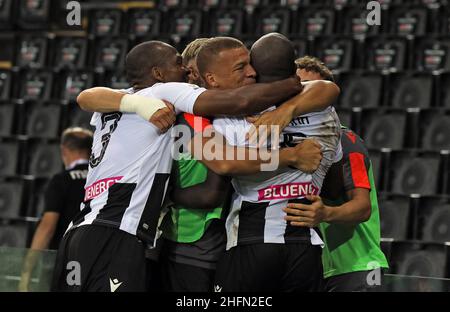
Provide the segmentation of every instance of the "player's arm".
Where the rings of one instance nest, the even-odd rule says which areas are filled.
[[[282,167],[292,166],[306,172],[314,172],[318,167],[322,158],[320,143],[314,140],[305,140],[294,147],[280,149],[280,150],[271,150],[231,146],[221,134],[211,128],[209,133],[206,131],[193,137],[189,144],[189,151],[194,157],[205,165],[211,170],[220,175],[234,176],[255,174],[261,171],[272,171]]]
[[[316,80],[303,83],[304,87],[301,93],[289,99],[276,109],[263,114],[250,120],[254,123],[255,128],[250,133],[250,137],[252,136],[252,132],[257,131],[258,127],[262,125],[275,125],[280,127],[280,131],[284,129],[294,118],[309,113],[317,111],[321,111],[331,105],[336,100],[340,93],[339,87],[333,82],[321,80]]]
[[[191,209],[211,209],[219,206],[224,203],[230,190],[230,178],[226,176],[221,176],[210,170],[208,170],[207,177],[204,182],[185,188],[181,188],[178,184],[173,185],[172,191],[170,195],[171,200],[175,203]]]

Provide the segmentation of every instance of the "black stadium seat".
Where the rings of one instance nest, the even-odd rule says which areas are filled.
[[[0,104],[0,137],[6,137],[12,134],[13,130],[13,127],[15,108],[13,104]]]
[[[444,37],[440,40],[437,38],[429,38],[429,36],[417,41],[415,48],[416,54],[415,63],[416,69],[423,71],[428,71],[443,70],[450,71],[450,39]]]
[[[380,199],[379,201],[380,221],[381,237],[386,238],[391,238],[399,240],[403,240],[407,239],[408,231],[408,222],[410,218],[409,198],[405,197],[397,197],[399,198],[387,199]]]
[[[158,36],[160,32],[161,18],[161,12],[157,10],[141,9],[132,9],[128,11],[127,19],[128,21],[128,33],[132,35],[139,36],[147,36],[154,37]]]
[[[342,79],[339,84],[341,86],[340,105],[342,107],[346,107],[350,108],[355,107],[372,108],[380,106],[381,102],[382,86],[382,75],[375,73],[354,72],[341,75]]]
[[[450,204],[434,207],[432,214],[428,217],[424,226],[423,233],[423,239],[427,241],[446,242],[450,242]]]
[[[33,30],[40,29],[44,29],[48,28],[50,15],[51,5],[51,0],[35,0],[31,1],[20,1],[19,8],[18,25],[23,29]]]
[[[399,194],[408,194],[434,195],[438,193],[439,169],[439,158],[431,156],[422,156],[413,158],[408,157],[407,162],[404,158],[402,162],[397,162],[396,165],[390,168],[394,171],[392,192]]]
[[[30,137],[47,138],[57,138],[59,134],[59,130],[61,115],[61,105],[56,104],[48,105],[43,105],[35,104],[28,116],[27,130],[26,134]]]
[[[371,35],[377,35],[380,31],[380,26],[376,25],[367,25],[367,17],[368,11],[365,6],[351,6],[344,8],[344,12],[342,20],[343,24],[343,33],[347,35],[352,35],[356,37],[363,37]]]
[[[441,75],[440,83],[441,83],[439,92],[438,97],[439,101],[438,105],[446,108],[450,108],[450,73],[446,73],[448,74]]]
[[[11,182],[0,182],[0,218],[18,218],[21,214],[22,203],[23,197],[23,183],[20,181],[13,181]]]
[[[31,151],[29,155],[30,159],[30,163],[29,174],[38,177],[50,177],[62,170],[62,163],[60,157],[60,150],[58,144],[42,144],[37,143]]]
[[[1,2],[0,9],[0,29],[4,30],[13,28],[14,26],[14,21],[12,11],[13,7],[17,4],[17,0],[4,0]]]
[[[172,37],[181,38],[187,38],[185,37],[195,38],[199,36],[201,32],[202,18],[202,12],[197,10],[183,11],[176,10],[169,13],[170,22],[168,32]]]
[[[379,149],[385,147],[395,149],[401,149],[403,146],[406,127],[406,115],[401,112],[391,112],[384,114],[375,114],[371,116],[367,114],[363,114],[363,137],[367,146],[370,148],[377,148]]]
[[[10,247],[23,248],[27,247],[28,233],[28,228],[26,224],[19,224],[15,225],[4,225],[0,226],[0,247]]]
[[[22,73],[22,78],[21,78],[19,98],[26,100],[46,101],[50,99],[53,85],[53,77],[52,72],[46,71],[28,71]]]
[[[308,9],[302,10],[301,8],[298,19],[300,22],[299,32],[301,35],[316,36],[329,35],[333,34],[335,23],[335,12],[331,9]]]
[[[450,116],[437,113],[432,115],[428,122],[425,123],[425,129],[422,133],[422,148],[429,150],[450,150]]]
[[[81,110],[78,106],[75,106],[72,110],[70,114],[69,126],[74,127],[76,126],[85,128],[90,129],[94,128],[90,125],[90,121],[92,117],[92,113]]]
[[[120,34],[121,30],[121,25],[123,12],[118,9],[112,9],[108,10],[94,10],[90,12],[91,15],[89,19],[90,23],[90,34],[101,37],[106,36],[116,36]]]
[[[211,29],[211,34],[215,36],[239,36],[243,33],[244,11],[235,9],[237,10],[215,10],[211,13],[210,17]]]
[[[47,63],[47,57],[49,54],[49,37],[42,35],[41,36],[28,34],[21,37],[21,39],[17,46],[17,54],[16,65],[20,67],[39,68],[43,68]]]
[[[399,75],[393,80],[391,79],[389,84],[391,96],[391,106],[398,108],[409,108],[413,107],[426,108],[430,107],[432,103],[433,81],[433,76],[426,74],[415,74],[411,75]]]
[[[87,62],[88,42],[86,38],[82,37],[60,37],[56,39],[55,58],[54,56],[53,65],[55,68],[59,68],[80,69],[85,67]]]
[[[12,176],[17,174],[19,163],[19,146],[18,142],[13,141],[9,142],[8,141],[0,142],[0,176]]]
[[[111,71],[113,72],[108,72],[105,74],[105,78],[104,82],[105,86],[109,87],[113,89],[126,89],[130,88],[130,85],[128,81],[127,82],[126,73],[123,71]]]
[[[59,98],[64,100],[71,101],[75,101],[80,92],[84,90],[93,86],[94,82],[94,77],[93,73],[84,71],[70,71],[68,72],[64,72],[62,75],[60,90],[61,94],[60,93]]]
[[[319,38],[319,37],[315,39],[314,44],[315,55],[324,62],[326,66],[332,70],[347,71],[351,69],[353,64],[353,51],[354,51],[352,39],[346,38],[339,38],[333,37]]]
[[[428,17],[427,13],[427,9],[422,7],[413,8],[409,7],[397,7],[390,12],[391,23],[391,33],[403,36],[411,35],[416,36],[421,36],[426,34],[427,30]]]
[[[388,37],[372,37],[366,41],[366,65],[367,69],[376,71],[385,70],[393,70],[400,71],[405,69],[407,64],[406,49],[406,44],[405,39]]]
[[[96,41],[95,48],[95,61],[94,65],[101,68],[108,69],[114,69],[123,68],[124,64],[125,57],[128,49],[128,39],[122,38],[116,38],[106,37]]]
[[[281,34],[287,35],[291,32],[290,28],[291,22],[291,17],[289,9],[269,9],[271,8],[264,10],[258,15],[257,20],[257,34],[261,35],[273,32],[283,33]]]

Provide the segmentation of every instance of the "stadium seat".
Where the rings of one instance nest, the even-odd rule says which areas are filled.
[[[362,127],[363,125],[363,137],[368,148],[379,148],[380,149],[384,147],[395,149],[400,149],[403,147],[406,127],[406,114],[402,112],[392,112],[384,114],[380,114],[372,112],[365,112],[363,115]]]
[[[7,30],[13,28],[14,26],[15,19],[14,18],[13,10],[12,10],[17,3],[17,0],[4,0],[0,6],[0,29],[3,30]]]
[[[309,52],[308,40],[303,38],[296,38],[291,40],[294,46],[296,53],[297,57],[301,57],[308,54]]]
[[[427,108],[432,105],[433,85],[433,79],[432,75],[415,73],[416,74],[394,75],[389,81],[390,94],[391,94],[390,98],[392,102],[390,103],[392,107],[401,108],[410,108],[414,107],[423,108]]]
[[[14,181],[10,182],[0,182],[0,218],[18,218],[22,214],[21,209],[22,209],[23,191],[23,183],[20,181]]]
[[[439,102],[438,105],[446,108],[450,108],[450,73],[445,73],[447,74],[441,75],[439,92],[438,97]]]
[[[450,39],[445,37],[440,40],[437,38],[433,38],[428,36],[416,41],[414,50],[416,51],[415,64],[416,69],[423,71],[434,71],[439,70],[450,71]]]
[[[326,66],[332,70],[347,71],[351,69],[353,65],[354,48],[352,39],[347,38],[343,38],[329,37],[321,38],[317,37],[314,41],[314,55],[316,56],[324,62]]]
[[[28,34],[22,36],[17,46],[17,54],[16,65],[20,67],[39,68],[44,68],[47,64],[47,57],[50,53],[49,48],[49,37],[42,35],[41,36],[34,34]]]
[[[115,89],[126,89],[130,88],[130,84],[128,82],[126,77],[126,73],[123,71],[113,71],[105,73],[105,77],[104,82],[105,86]]]
[[[49,25],[50,18],[51,0],[41,0],[25,1],[21,0],[23,1],[19,1],[19,15],[17,20],[17,24],[23,29],[31,30],[42,29],[47,29]]]
[[[60,123],[61,115],[61,106],[53,104],[51,105],[45,105],[35,104],[31,110],[28,114],[27,130],[26,133],[29,137],[46,138],[57,138],[59,134]]]
[[[25,100],[46,101],[51,98],[53,83],[53,77],[52,72],[48,71],[25,71],[27,72],[22,72],[20,86],[19,98]]]
[[[8,70],[0,70],[0,101],[4,101],[9,99],[10,98],[12,82],[12,75],[10,71]]]
[[[58,144],[44,144],[37,142],[31,150],[29,155],[30,159],[30,163],[29,174],[38,177],[50,177],[59,172],[63,169],[62,164],[60,157],[60,149]]]
[[[380,31],[380,26],[374,25],[369,26],[367,23],[367,17],[368,11],[365,6],[350,6],[343,9],[343,17],[341,21],[343,22],[342,30],[345,35],[351,35],[356,37],[361,38],[372,35],[377,35]]]
[[[403,240],[408,238],[408,223],[411,218],[410,213],[409,202],[409,198],[405,197],[396,197],[389,199],[379,199],[380,223],[381,237],[386,238],[390,238],[398,240]]]
[[[428,18],[427,9],[422,7],[404,7],[396,7],[390,11],[390,17],[391,33],[402,36],[421,36],[427,34],[427,28]]]
[[[139,36],[148,36],[155,37],[160,34],[161,16],[161,12],[157,10],[141,9],[132,9],[128,11],[127,19],[128,21],[128,33],[132,35]]]
[[[431,115],[428,119],[424,120],[425,122],[425,129],[422,133],[421,144],[422,148],[428,150],[450,150],[450,115],[443,115],[438,112]]]
[[[350,109],[340,108],[336,108],[340,121],[341,125],[351,128],[352,124],[352,120],[351,122],[352,116],[352,112]]]
[[[96,41],[95,50],[95,66],[106,69],[118,69],[123,67],[126,54],[128,50],[128,39],[122,38],[117,38],[107,37]]]
[[[400,71],[405,69],[407,64],[406,48],[406,43],[405,39],[393,37],[378,37],[370,37],[366,42],[366,68],[373,71],[389,70]]]
[[[13,104],[0,104],[0,137],[6,137],[10,136],[13,132],[15,107]]]
[[[350,108],[354,107],[371,108],[377,107],[381,105],[382,85],[382,77],[380,74],[367,72],[368,73],[360,72],[353,72],[341,75],[341,79],[339,84],[341,88],[340,102],[340,106]]]
[[[399,158],[390,168],[394,174],[393,177],[393,183],[392,192],[399,194],[404,194],[408,195],[410,194],[433,195],[438,194],[439,170],[439,165],[440,161],[438,157],[432,155],[417,157],[406,156],[406,158]]]
[[[201,34],[202,18],[202,12],[196,10],[184,11],[176,10],[170,12],[168,17],[170,21],[168,29],[167,27],[167,32],[172,38],[176,38],[176,40],[187,37],[192,38],[196,38]]]
[[[306,9],[305,10],[299,9],[300,13],[298,19],[300,22],[299,29],[298,27],[300,35],[317,36],[330,35],[333,33],[335,24],[335,12],[331,9],[322,9]]]
[[[211,24],[211,35],[216,36],[241,36],[243,32],[244,16],[244,11],[235,9],[237,10],[214,10],[212,13],[211,11],[209,19]]]
[[[87,61],[88,42],[86,38],[82,37],[60,37],[56,39],[55,56],[53,62],[53,67],[58,69],[62,68],[77,69],[85,68]]]
[[[90,23],[89,27],[90,29],[90,33],[98,37],[110,36],[118,36],[121,31],[121,25],[123,12],[118,9],[112,9],[108,10],[105,9],[101,10],[92,10],[90,13],[90,17],[89,19]]]
[[[370,150],[369,152],[369,156],[371,161],[373,174],[375,183],[375,185],[378,190],[381,189],[382,168],[382,153],[378,150]]]
[[[0,141],[0,176],[12,176],[16,175],[18,171],[19,161],[19,143],[14,141],[9,142],[7,141]]]
[[[72,110],[70,114],[69,126],[74,127],[76,126],[85,128],[93,130],[93,128],[90,124],[91,119],[92,117],[92,113],[88,112],[82,110],[76,106]]]
[[[94,77],[93,73],[84,71],[70,71],[62,73],[60,90],[61,94],[60,93],[59,98],[64,100],[71,101],[75,101],[80,92],[84,90],[93,86],[94,84]]]
[[[290,27],[291,23],[291,14],[290,10],[286,9],[281,9],[269,8],[260,12],[257,16],[257,27],[256,34],[262,35],[267,33],[276,32],[281,33],[287,36],[291,31]]]
[[[398,246],[402,249],[396,252],[396,267],[397,265],[396,273],[402,275],[428,277],[444,278],[448,277],[446,265],[448,257],[448,250],[444,245],[434,244],[427,244],[411,243],[404,246]]]
[[[27,247],[28,233],[28,228],[26,224],[19,224],[15,225],[0,225],[0,247],[10,247],[23,248]]]
[[[417,211],[418,217],[418,225],[416,238],[428,242],[450,242],[450,204],[445,198],[437,197],[422,197],[420,200],[420,205]]]
[[[440,10],[439,25],[440,34],[445,35],[449,34],[450,32],[450,8],[447,6],[445,6]]]

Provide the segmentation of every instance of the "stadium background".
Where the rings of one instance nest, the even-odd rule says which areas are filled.
[[[128,86],[122,69],[126,52],[138,42],[154,39],[170,42],[180,51],[194,38],[223,35],[238,37],[249,47],[262,34],[275,31],[285,34],[294,42],[299,56],[307,54],[319,57],[332,69],[342,92],[336,107],[343,123],[362,136],[370,150],[379,196],[381,219],[382,247],[391,265],[389,273],[401,275],[446,278],[450,277],[450,60],[450,2],[443,0],[381,0],[381,26],[369,26],[366,22],[366,0],[231,0],[79,1],[82,9],[80,26],[67,25],[67,1],[37,0],[0,0],[0,288],[20,277],[20,266],[23,249],[28,246],[42,209],[42,192],[50,176],[62,169],[59,153],[58,138],[64,128],[70,125],[88,126],[90,115],[76,108],[75,99],[80,90],[97,85],[124,88]],[[450,290],[449,282],[424,284],[415,290]],[[43,261],[43,272],[51,271],[52,254],[47,254],[48,260]]]

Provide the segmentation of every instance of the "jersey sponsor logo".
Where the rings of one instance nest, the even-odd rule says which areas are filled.
[[[108,189],[117,182],[121,180],[124,176],[120,176],[118,177],[114,177],[102,179],[95,182],[91,185],[85,188],[85,196],[84,201],[90,200],[96,197],[101,194]]]
[[[123,282],[119,282],[119,280],[117,279],[111,279],[110,277],[110,286],[111,292],[114,292],[120,287]]]
[[[73,170],[69,172],[70,176],[72,180],[82,179],[86,179],[87,178],[88,170]]]
[[[278,185],[274,185],[260,190],[258,190],[258,200],[266,200],[289,199],[303,197],[307,195],[314,195],[318,194],[319,189],[314,186],[312,182],[305,182],[301,183],[291,183]]]
[[[305,125],[309,125],[310,123],[309,118],[305,116],[301,117],[302,116],[298,117],[297,117],[292,120],[289,125],[292,126]]]

